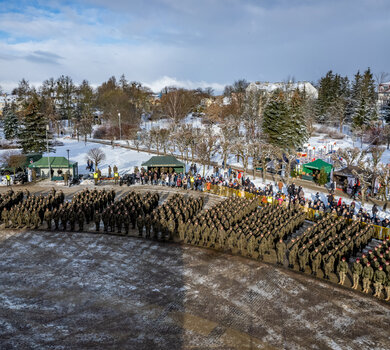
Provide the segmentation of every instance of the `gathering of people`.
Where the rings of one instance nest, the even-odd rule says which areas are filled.
[[[350,275],[351,287],[367,293],[374,287],[374,296],[381,298],[384,289],[386,301],[390,301],[390,242],[388,238],[374,246],[369,246],[375,236],[374,220],[369,216],[353,211],[353,205],[337,203],[330,193],[324,210],[315,210],[318,215],[308,216],[308,209],[323,208],[324,204],[319,197],[312,201],[305,200],[302,188],[292,183],[287,188],[287,195],[269,184],[262,188],[252,189],[250,198],[229,196],[211,208],[204,209],[205,193],[173,193],[161,204],[158,192],[141,192],[130,191],[117,200],[114,189],[85,189],[77,193],[69,200],[65,200],[64,192],[53,189],[46,195],[35,195],[26,190],[15,193],[11,190],[0,196],[1,218],[5,228],[24,228],[84,232],[94,231],[108,234],[129,235],[164,241],[174,241],[229,252],[262,261],[272,262],[325,279],[334,279],[337,275],[339,284],[345,285],[346,277]]]
[[[281,180],[261,186],[255,186],[253,182],[247,177],[245,178],[241,172],[236,172],[230,167],[225,171],[220,171],[219,167],[214,167],[213,171],[213,175],[203,177],[195,171],[198,170],[195,164],[191,164],[189,172],[185,173],[177,173],[171,168],[152,169],[136,168],[133,175],[135,184],[147,185],[166,186],[179,188],[187,190],[204,191],[210,192],[211,185],[220,188],[220,194],[225,189],[231,189],[240,191],[258,196],[265,197],[267,201],[288,202],[294,199],[298,201],[305,210],[312,209],[316,219],[330,213],[340,216],[369,223],[386,228],[390,226],[390,220],[382,216],[378,207],[375,203],[372,208],[371,213],[354,200],[350,203],[348,203],[340,197],[336,198],[333,188],[328,194],[318,192],[310,198],[307,197],[302,186],[298,186],[293,182],[290,184],[283,183]]]

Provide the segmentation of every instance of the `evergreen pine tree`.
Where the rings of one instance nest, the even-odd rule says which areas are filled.
[[[325,76],[320,79],[319,84],[318,92],[317,109],[317,116],[320,121],[324,121],[325,116],[329,107],[331,104],[333,99],[332,95],[333,95],[332,89],[333,81],[335,77],[332,71],[330,69]]]
[[[317,119],[322,122],[326,122],[329,117],[332,117],[332,111],[335,107],[335,104],[340,102],[340,98],[344,99],[346,104],[348,99],[350,98],[350,86],[348,77],[343,77],[338,74],[334,74],[330,70],[326,75],[326,76],[320,79],[319,84],[317,106]]]
[[[328,181],[328,176],[324,168],[321,168],[320,171],[318,180],[318,184],[321,185],[325,185]]]
[[[48,122],[44,116],[40,111],[40,102],[39,97],[35,94],[26,106],[24,110],[23,116],[22,127],[19,137],[19,141],[23,149],[23,153],[36,152],[45,152],[47,148],[46,139],[46,129]],[[51,139],[51,133],[47,132],[49,140]],[[49,146],[50,150],[54,150],[50,146],[51,146],[51,142],[49,142]]]
[[[285,148],[286,144],[286,140],[288,136],[288,127],[287,123],[288,117],[288,112],[287,105],[283,91],[277,90],[271,95],[267,104],[264,109],[263,114],[263,121],[262,128],[263,132],[267,137],[267,141],[271,144]]]
[[[19,122],[15,112],[15,106],[13,103],[11,106],[6,103],[3,109],[4,127],[4,135],[7,140],[10,140],[15,139],[18,135]]]
[[[360,127],[364,125],[368,125],[371,121],[377,118],[376,104],[375,87],[375,82],[372,74],[369,67],[361,76],[359,70],[356,75],[352,90],[352,104],[353,108],[352,117],[353,127]]]
[[[288,125],[287,131],[288,131],[287,135],[286,145],[290,148],[294,149],[300,146],[308,139],[308,135],[306,125],[305,117],[303,111],[303,100],[300,92],[297,88],[294,92],[289,102],[288,117],[287,125]]]
[[[360,105],[357,107],[355,107],[354,115],[353,116],[352,125],[354,128],[358,128],[366,124],[367,122],[367,117],[368,111],[366,107],[365,100],[363,99],[360,100]]]
[[[264,109],[263,113],[262,128],[263,132],[267,137],[269,143],[277,146],[285,150],[295,149],[304,143],[308,137],[306,125],[303,108],[303,101],[299,91],[295,90],[289,101],[287,101],[285,94],[280,90],[273,93]]]

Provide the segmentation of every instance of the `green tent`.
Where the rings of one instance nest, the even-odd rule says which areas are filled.
[[[160,171],[160,168],[173,168],[176,173],[181,173],[185,172],[185,164],[177,160],[174,156],[168,155],[164,156],[154,156],[152,157],[147,161],[143,163],[142,164],[143,167],[147,167],[147,170],[154,168],[156,168]]]
[[[57,170],[61,170],[62,174],[69,170],[71,176],[78,176],[78,162],[69,161],[64,157],[43,157],[29,165],[29,168],[36,170],[38,175],[45,176],[49,176],[49,158],[50,160],[50,168],[54,170],[54,178],[61,177]]]
[[[331,171],[333,168],[332,164],[330,164],[326,162],[321,159],[318,159],[314,161],[303,165],[303,172],[307,173],[311,173],[316,170],[319,171],[323,168],[328,175],[332,172]]]

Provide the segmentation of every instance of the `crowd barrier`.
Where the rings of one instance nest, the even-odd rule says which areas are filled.
[[[250,193],[245,191],[218,185],[213,185],[208,182],[204,188],[204,191],[213,194],[225,197],[236,197],[250,199],[257,198],[259,201],[259,205],[263,206],[267,203],[274,205],[278,205],[281,203],[273,197],[262,196],[252,193]],[[390,229],[380,226],[374,225],[375,231],[376,233],[375,238],[383,240],[390,236]],[[316,218],[320,218],[323,214],[317,210],[311,208],[301,207],[306,212],[306,216],[307,220],[311,221],[315,221]],[[282,205],[287,205],[287,202],[282,202],[281,201]]]

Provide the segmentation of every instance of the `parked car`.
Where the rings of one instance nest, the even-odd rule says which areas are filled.
[[[135,174],[126,174],[121,177],[119,183],[121,187],[123,184],[127,184],[127,186],[129,186],[135,184]]]
[[[28,177],[26,173],[22,172],[21,173],[17,173],[14,178],[14,183],[16,184],[20,183],[18,184],[23,184],[27,182],[28,182]]]

